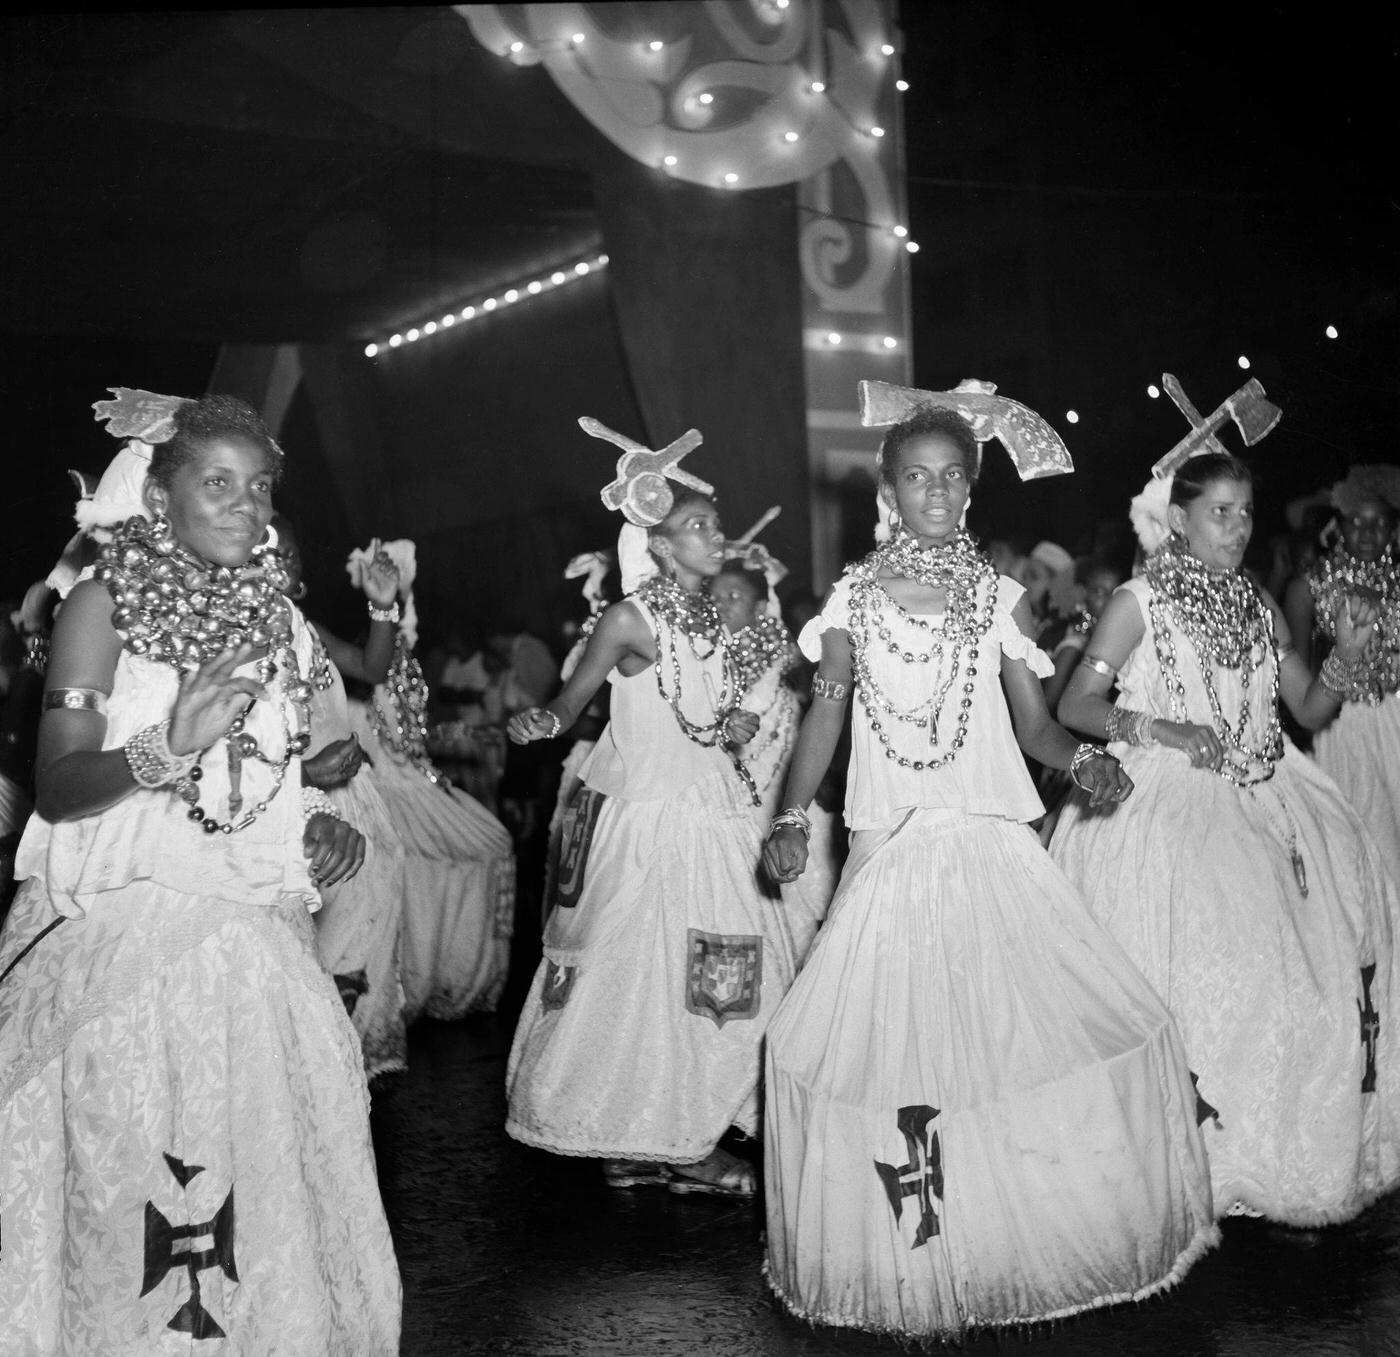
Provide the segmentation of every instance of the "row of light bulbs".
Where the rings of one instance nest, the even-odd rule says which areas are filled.
[[[387,350],[393,350],[461,324],[484,318],[503,308],[579,280],[606,268],[609,258],[605,253],[579,261],[505,290],[499,296],[491,295],[479,301],[445,313],[441,317],[390,335],[387,339],[366,344],[364,351],[366,357],[374,358]]]

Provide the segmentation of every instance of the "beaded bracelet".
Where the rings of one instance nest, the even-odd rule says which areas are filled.
[[[401,620],[401,612],[399,603],[396,599],[388,608],[380,608],[371,601],[368,605],[368,611],[371,621],[397,623]]]
[[[1321,685],[1328,694],[1340,701],[1344,700],[1352,685],[1356,665],[1347,665],[1333,650],[1324,661],[1320,669],[1319,678]]]
[[[805,840],[810,840],[811,830],[811,822],[807,812],[797,806],[784,809],[772,819],[765,840],[773,835],[779,828],[790,827],[800,829]]]
[[[844,701],[849,693],[849,686],[845,683],[823,677],[819,672],[812,677],[811,691],[814,698],[821,698],[832,701]]]
[[[1089,742],[1084,742],[1077,747],[1070,764],[1069,771],[1072,781],[1082,790],[1091,793],[1094,789],[1082,782],[1079,776],[1080,769],[1093,758],[1101,756],[1117,761],[1105,748]]]
[[[546,707],[539,707],[532,709],[537,713],[544,715],[550,718],[552,722],[552,727],[548,735],[542,737],[551,740],[558,737],[562,729],[562,721],[558,714]]]
[[[196,764],[197,755],[176,756],[170,749],[168,739],[170,721],[168,719],[137,732],[130,738],[122,749],[134,781],[143,788],[156,789],[172,785],[182,780]]]
[[[1105,719],[1105,736],[1109,741],[1121,740],[1133,746],[1146,746],[1158,743],[1151,732],[1153,717],[1148,713],[1128,708],[1114,706]]]
[[[319,788],[308,786],[302,786],[302,809],[304,822],[308,822],[315,816],[322,813],[344,822],[345,818],[325,791]]]

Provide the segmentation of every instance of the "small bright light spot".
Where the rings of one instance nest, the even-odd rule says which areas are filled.
[[[460,318],[464,321],[471,320],[476,314],[476,306],[466,306],[460,314]]]
[[[406,332],[405,337],[408,342],[415,342],[420,336],[420,332],[416,327],[410,329]]]
[[[595,262],[595,266],[601,268],[606,266],[609,262],[609,256],[605,253],[599,255]]]
[[[438,327],[437,322],[431,321],[426,323],[422,331],[425,336],[435,334]]]
[[[1247,356],[1241,354],[1237,360],[1239,368],[1247,370],[1251,367],[1251,363]]]
[[[1071,409],[1066,412],[1066,421],[1072,424],[1077,424],[1079,421],[1079,414],[1073,409]]]
[[[725,173],[723,177],[724,182],[728,185],[735,185],[738,181],[738,173],[731,171]]]
[[[1156,384],[1149,384],[1147,387],[1147,393],[1150,398],[1154,399],[1158,399],[1161,394],[1160,390]]]
[[[799,134],[795,131],[789,130],[783,134],[783,140],[789,144],[796,143],[799,139]]]
[[[894,55],[895,51],[894,45],[887,43],[881,45],[880,50],[881,55],[888,57]]]
[[[892,336],[885,336],[882,341],[883,347],[887,349],[893,349],[897,347],[898,343],[897,339]]]
[[[898,238],[903,239],[908,236],[908,228],[902,225],[895,225],[892,229],[892,234]]]
[[[525,44],[521,41],[517,40],[509,44],[509,51],[512,53],[517,54],[523,51]]]
[[[786,10],[789,6],[790,0],[775,0],[775,7],[779,10]]]
[[[487,298],[482,304],[481,310],[488,312],[495,310],[498,304],[497,299],[493,298]]]
[[[1339,332],[1336,326],[1330,324],[1326,327],[1325,332],[1326,336],[1330,339],[1337,339],[1339,336]]]
[[[903,79],[896,80],[895,88],[900,92],[907,92],[909,89],[909,83]]]
[[[920,248],[917,242],[908,239],[905,244],[905,248],[908,253],[913,254],[918,253]]]
[[[509,289],[504,294],[503,301],[506,305],[516,302],[520,295],[518,289]]]
[[[828,333],[827,337],[828,343],[834,346],[839,345],[842,341],[842,335],[838,332],[833,331]]]
[[[713,93],[706,91],[698,95],[698,102],[703,105],[707,106],[713,103],[714,99]]]
[[[665,46],[664,42],[660,40],[653,40],[648,43],[648,49],[654,53],[661,52]]]
[[[575,265],[575,273],[579,276],[583,276],[589,273],[591,266],[587,261],[581,261]]]
[[[885,128],[878,126],[873,126],[869,129],[869,133],[872,137],[881,138],[885,135]]]
[[[531,295],[537,295],[542,289],[542,283],[537,280],[533,280],[527,286],[527,292]]]
[[[566,275],[561,271],[556,271],[551,275],[550,280],[555,286],[562,285],[566,280]]]
[[[578,46],[584,43],[586,35],[580,32],[576,32],[571,35],[570,41],[574,46]]]
[[[367,357],[372,358],[378,354],[379,350],[379,346],[374,343],[370,343],[365,348],[364,352]]]
[[[389,342],[390,347],[395,348],[399,347],[403,342],[403,336],[396,333],[390,337]]]
[[[455,313],[447,313],[441,319],[440,324],[442,328],[448,328],[454,325],[457,319]]]
[[[809,86],[809,90],[813,93],[819,94],[824,92],[826,88],[825,82],[818,80],[813,80]]]
[[[673,154],[667,154],[663,159],[663,165],[669,168],[675,166],[678,162],[678,157]]]

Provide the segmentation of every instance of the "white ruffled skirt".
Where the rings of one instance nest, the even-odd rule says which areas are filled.
[[[858,831],[829,919],[769,1031],[766,1097],[767,1277],[790,1310],[816,1322],[926,1337],[953,1337],[972,1327],[1032,1322],[1149,1294],[1178,1280],[1217,1236],[1189,1071],[1166,1010],[1022,824],[953,812],[913,811],[892,831]]]
[[[1313,752],[1318,765],[1335,781],[1374,838],[1390,876],[1400,881],[1400,694],[1390,693],[1375,707],[1360,703],[1346,703],[1331,724],[1313,737]]]

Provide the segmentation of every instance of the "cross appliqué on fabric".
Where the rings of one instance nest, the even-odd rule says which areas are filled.
[[[230,1281],[239,1281],[234,1258],[235,1225],[233,1188],[212,1219],[178,1226],[172,1224],[150,1200],[145,1204],[145,1238],[143,1284],[140,1295],[144,1297],[157,1287],[171,1271],[183,1268],[189,1273],[190,1297],[167,1323],[169,1329],[190,1334],[195,1340],[227,1336],[201,1301],[199,1273],[217,1267]],[[166,1153],[164,1159],[183,1190],[205,1167],[186,1163]],[[202,1240],[207,1240],[205,1247],[195,1247]]]
[[[940,1222],[933,1205],[935,1197],[941,1202],[944,1182],[939,1132],[931,1127],[940,1110],[927,1105],[910,1105],[897,1110],[897,1126],[907,1145],[908,1162],[900,1167],[874,1160],[874,1166],[888,1198],[897,1224],[902,1219],[904,1198],[912,1196],[919,1211],[919,1222],[911,1249],[923,1246],[931,1238],[940,1234]]]
[[[1375,1092],[1376,1086],[1376,1055],[1380,1025],[1379,1014],[1372,1003],[1371,986],[1376,970],[1375,962],[1361,968],[1361,974],[1363,997],[1357,1004],[1360,1020],[1360,1037],[1365,1057],[1365,1062],[1361,1089],[1363,1093]]]

